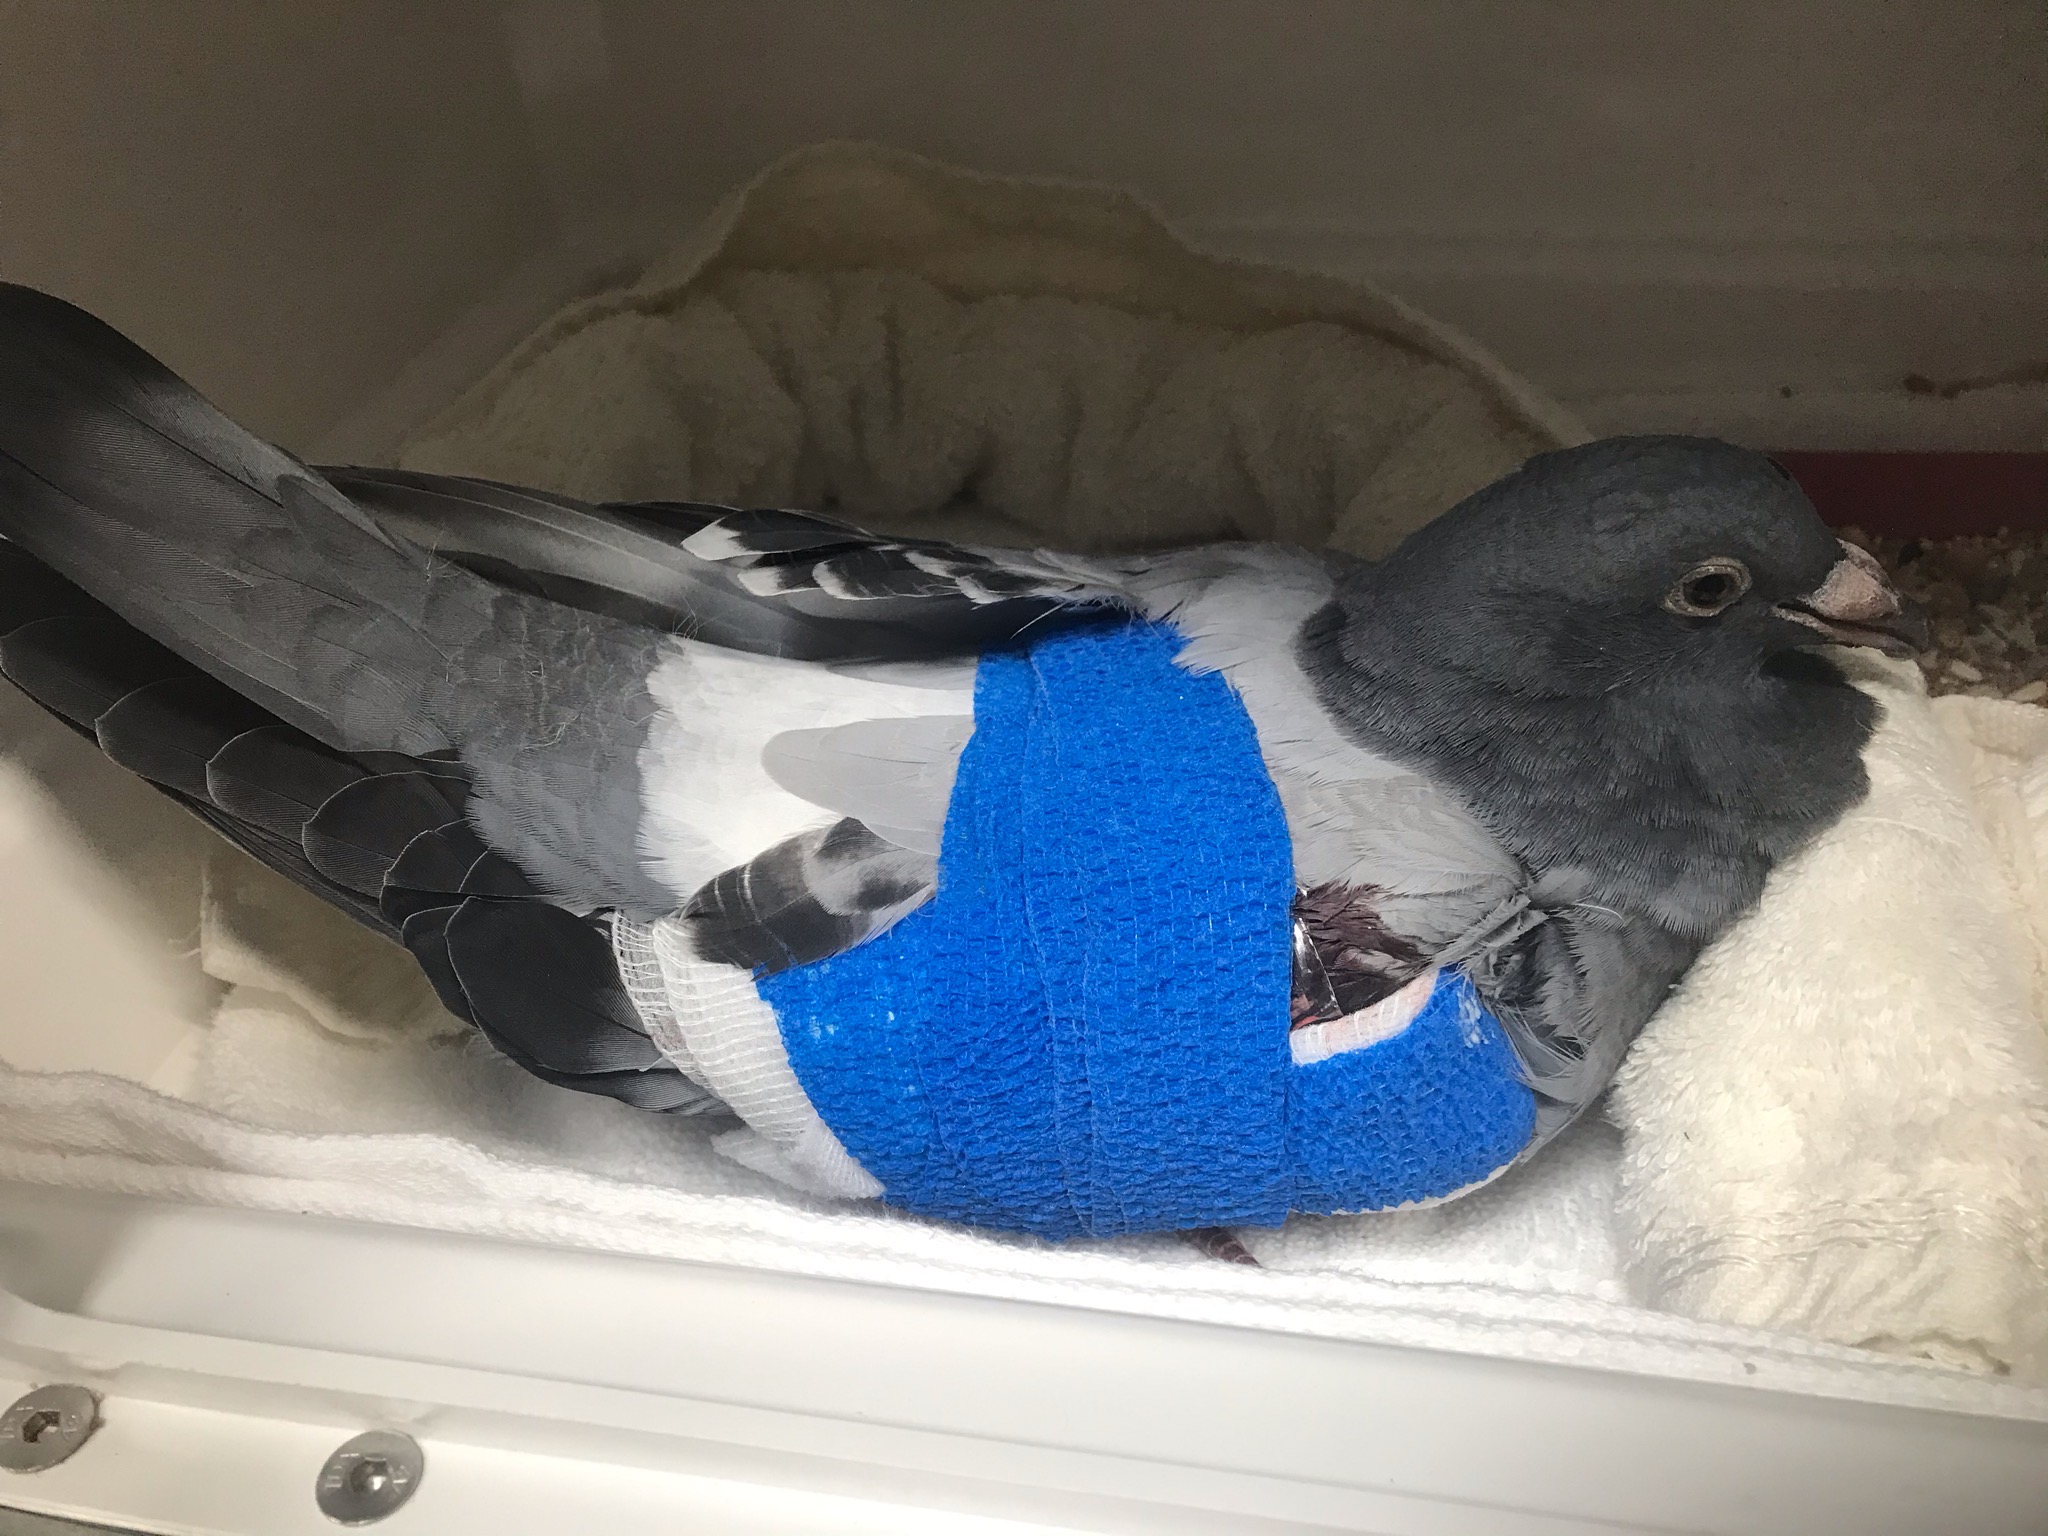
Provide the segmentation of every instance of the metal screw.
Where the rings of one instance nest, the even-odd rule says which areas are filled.
[[[407,1435],[383,1431],[371,1431],[354,1437],[337,1449],[324,1463],[316,1485],[316,1501],[322,1513],[341,1525],[358,1526],[382,1520],[406,1503],[416,1489],[424,1471],[424,1456],[418,1444]]]
[[[35,1389],[15,1401],[0,1417],[0,1467],[12,1472],[31,1472],[43,1470],[63,1462],[88,1440],[98,1426],[98,1400],[87,1388],[68,1384],[54,1384]]]

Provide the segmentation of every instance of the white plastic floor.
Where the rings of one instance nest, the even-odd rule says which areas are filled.
[[[278,1536],[333,1530],[312,1500],[320,1464],[343,1440],[368,1427],[408,1432],[426,1448],[418,1496],[378,1529],[455,1536],[588,1532],[851,1533],[1435,1533],[1480,1536],[1629,1531],[2039,1534],[2048,1505],[2048,1425],[1424,1351],[335,1222],[0,1186],[0,1404],[34,1384],[74,1380],[102,1392],[102,1428],[63,1466],[0,1478],[0,1505],[151,1532]]]

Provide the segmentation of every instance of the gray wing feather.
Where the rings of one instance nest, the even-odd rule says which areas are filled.
[[[841,953],[877,935],[928,900],[936,887],[937,869],[934,858],[889,844],[849,817],[829,827],[803,832],[716,876],[686,903],[681,914],[698,957],[744,969],[771,973]]]
[[[321,472],[379,526],[497,583],[638,625],[741,651],[819,662],[971,655],[1065,609],[1118,602],[1120,595],[1063,558],[873,535],[815,513],[677,502],[589,504],[549,492],[460,477],[348,466]]]
[[[459,609],[479,594],[424,570],[419,555],[387,540],[300,465],[234,425],[156,361],[97,321],[43,294],[0,284],[0,345],[9,363],[0,386],[0,531],[60,572],[92,589],[128,622],[301,729],[336,748],[428,753],[450,744],[417,707],[422,688],[441,672],[441,658],[421,627],[426,614]]]
[[[1604,909],[1568,908],[1530,914],[1518,924],[1508,925],[1467,962],[1467,970],[1502,1024],[1539,1099],[1534,1147],[1542,1144],[1600,1097],[1632,1042],[1698,952],[1699,944],[1652,923],[1625,918]]]

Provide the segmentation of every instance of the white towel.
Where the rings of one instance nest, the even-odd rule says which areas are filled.
[[[2048,853],[2048,710],[1958,697],[1929,705],[1917,667],[1865,660],[1866,686],[1886,703],[1886,721],[1867,754],[1872,792],[1832,833],[1774,874],[1759,910],[1703,955],[1628,1057],[1610,1102],[1629,1135],[1621,1211],[1634,1271],[1646,1299],[1692,1316],[1776,1328],[1974,1368],[2048,1377],[2048,1031],[2041,1026],[2048,894],[2036,866]]]

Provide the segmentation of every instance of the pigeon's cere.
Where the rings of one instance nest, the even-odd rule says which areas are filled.
[[[1871,645],[1895,654],[1913,655],[1925,650],[1930,636],[1923,615],[1908,611],[1874,555],[1845,540],[1841,546],[1843,554],[1821,587],[1807,597],[1781,603],[1777,611],[1785,617],[1808,626],[1829,639],[1852,645]]]
[[[1837,644],[1910,652],[1925,630],[1870,556],[1836,541],[1782,469],[1730,444],[1673,437],[1610,440],[1541,456],[1448,512],[1377,564],[1261,544],[1089,559],[878,536],[811,513],[666,502],[608,506],[462,477],[308,466],[248,434],[101,322],[42,293],[0,286],[0,672],[249,853],[410,950],[448,1007],[545,1080],[658,1112],[736,1114],[733,1155],[805,1189],[1042,1233],[1217,1229],[1301,1210],[1374,1209],[1458,1192],[1539,1147],[1601,1093],[1630,1042],[1702,948],[1754,903],[1770,870],[1859,800],[1876,705],[1828,657]]]

